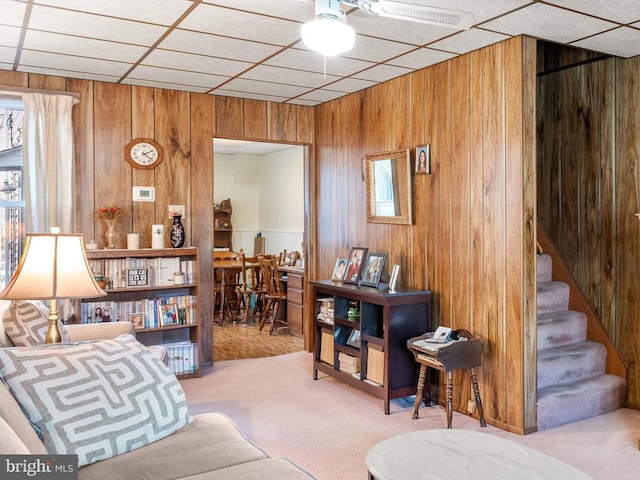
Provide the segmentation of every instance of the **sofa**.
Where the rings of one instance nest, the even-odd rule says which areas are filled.
[[[135,340],[131,324],[115,322],[110,324],[66,325],[71,343],[14,347],[1,326],[0,329],[0,394],[0,454],[24,455],[77,454],[79,459],[78,479],[143,480],[245,480],[254,479],[306,480],[315,478],[287,459],[272,458],[246,438],[231,419],[220,413],[207,413],[192,416],[188,413],[184,393],[177,379],[155,353]],[[76,424],[84,421],[93,422],[114,404],[117,411],[130,399],[129,410],[99,419],[89,438],[59,440],[56,436],[72,422],[52,424],[63,418],[72,418]],[[92,410],[84,417],[74,413],[74,395],[84,399],[76,403]],[[34,371],[54,372],[50,378],[35,378],[29,370],[31,364],[38,365]],[[63,389],[68,385],[78,388],[78,377],[87,379],[80,387],[88,390],[70,394]],[[91,406],[92,392],[99,392],[98,409]],[[62,389],[53,400],[46,397],[57,389]],[[127,441],[116,437],[118,429],[122,429]],[[85,447],[93,441],[105,443],[97,446]],[[149,425],[148,416],[159,416]],[[83,427],[76,430],[86,435],[88,429]],[[84,368],[91,370],[97,363],[100,367],[87,373]]]

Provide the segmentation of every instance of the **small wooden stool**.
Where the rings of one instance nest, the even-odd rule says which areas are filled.
[[[432,332],[407,340],[407,346],[414,355],[416,361],[421,364],[418,382],[414,410],[412,418],[416,420],[419,416],[419,408],[423,398],[427,369],[430,368],[447,373],[446,394],[447,429],[451,429],[453,412],[452,405],[452,374],[454,370],[470,369],[472,386],[481,427],[485,428],[486,424],[483,413],[483,409],[476,376],[474,368],[482,365],[482,344],[479,338],[465,331],[460,337],[461,339],[443,343],[429,343],[424,341],[432,336]]]

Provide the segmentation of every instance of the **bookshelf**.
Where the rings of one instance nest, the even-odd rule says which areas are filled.
[[[179,378],[197,377],[200,373],[198,361],[199,333],[200,324],[198,298],[199,261],[197,247],[188,247],[173,249],[143,249],[133,250],[123,249],[86,251],[87,259],[94,274],[104,276],[106,284],[104,289],[108,296],[97,299],[87,299],[80,302],[78,320],[82,323],[96,323],[102,321],[132,321],[136,329],[136,339],[146,345],[162,345],[168,350],[169,366]]]
[[[310,282],[315,307],[314,324],[314,348],[313,379],[317,380],[319,372],[332,376],[350,385],[383,399],[385,414],[389,414],[389,400],[416,394],[419,368],[406,344],[408,339],[433,330],[430,308],[431,291],[400,288],[394,293],[382,289],[323,280]],[[356,301],[359,316],[347,314]]]
[[[214,208],[214,247],[225,248],[232,250],[232,239],[233,229],[231,221],[232,211],[230,200],[226,199],[223,203],[225,207]]]

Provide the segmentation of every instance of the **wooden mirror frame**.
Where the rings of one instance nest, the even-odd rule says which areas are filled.
[[[365,155],[365,175],[367,202],[367,219],[369,223],[384,223],[412,225],[412,183],[410,159],[410,149],[386,152],[369,154]],[[394,215],[385,214],[377,211],[375,180],[376,162],[391,161],[391,176],[390,180],[392,187],[392,199],[386,202],[388,208],[393,201]]]

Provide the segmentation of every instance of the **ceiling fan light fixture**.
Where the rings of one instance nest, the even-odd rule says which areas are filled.
[[[353,48],[356,33],[354,29],[336,17],[328,16],[320,16],[314,20],[306,23],[301,28],[301,33],[303,42],[308,48],[325,56],[335,56],[345,52]]]

